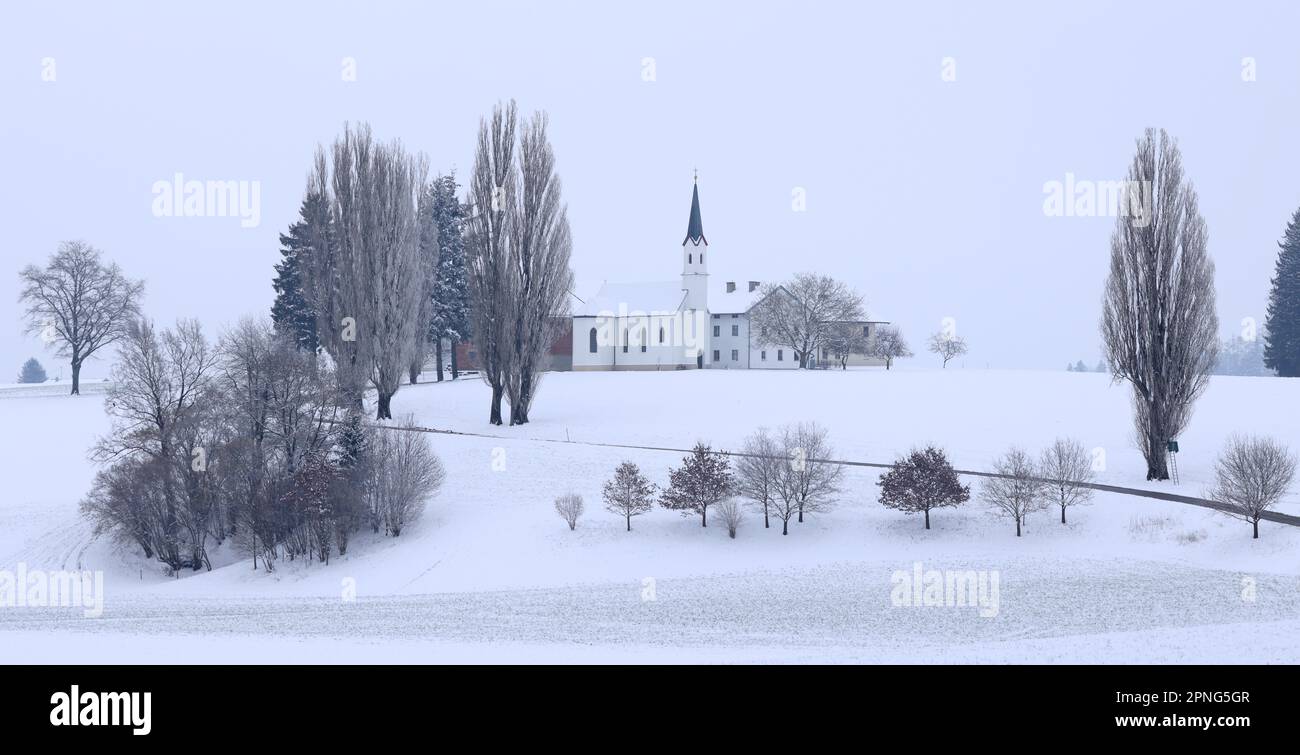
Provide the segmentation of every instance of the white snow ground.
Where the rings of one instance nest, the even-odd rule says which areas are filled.
[[[633,533],[600,506],[600,486],[620,460],[633,459],[659,483],[681,454],[546,442],[542,439],[689,447],[697,438],[731,448],[756,427],[813,418],[828,427],[839,458],[887,462],[916,442],[942,443],[958,467],[982,469],[1011,442],[1035,449],[1066,433],[1106,452],[1105,483],[1147,488],[1141,456],[1131,446],[1128,390],[1097,374],[1001,371],[864,369],[839,372],[562,373],[546,376],[529,427],[495,429],[486,424],[486,390],[478,380],[404,387],[395,399],[394,414],[413,413],[419,424],[503,437],[430,436],[448,469],[448,484],[418,523],[395,540],[361,536],[346,557],[325,565],[282,564],[275,574],[256,573],[241,553],[220,552],[215,571],[168,580],[157,565],[93,535],[76,511],[95,471],[85,452],[107,426],[100,395],[70,396],[0,387],[0,422],[6,429],[0,461],[0,569],[93,569],[105,572],[105,611],[96,619],[75,610],[0,608],[0,662],[376,662],[380,661],[769,662],[1297,662],[1300,619],[1300,528],[1264,522],[1260,541],[1251,540],[1249,526],[1202,508],[1104,493],[1061,526],[1052,512],[1036,514],[1019,540],[1010,524],[988,515],[978,501],[933,515],[934,530],[876,503],[876,469],[849,469],[841,504],[782,535],[751,513],[734,541],[721,529],[661,509],[633,521]],[[1300,450],[1300,380],[1215,377],[1180,445],[1181,484],[1150,487],[1200,495],[1223,437],[1236,430],[1273,434]],[[1001,580],[997,616],[983,618],[974,607],[893,607],[891,573],[923,568],[995,571]],[[588,510],[574,533],[555,515],[551,500],[569,490],[583,494]],[[1300,496],[1292,495],[1281,510],[1300,514]],[[342,600],[345,582],[357,590],[355,603]]]

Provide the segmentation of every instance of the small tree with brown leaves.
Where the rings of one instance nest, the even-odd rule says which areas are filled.
[[[603,496],[607,511],[625,517],[627,531],[631,531],[631,518],[649,512],[653,504],[656,486],[643,475],[636,464],[626,460],[617,467],[614,478],[606,482],[603,489]]]
[[[697,443],[690,456],[684,457],[682,466],[670,472],[670,486],[662,493],[661,504],[666,508],[680,511],[685,515],[699,514],[701,518],[701,524],[706,527],[708,508],[726,498],[731,493],[732,479],[728,461],[703,443]]]
[[[924,449],[914,449],[905,457],[898,460],[891,469],[882,475],[877,483],[880,488],[879,500],[883,506],[908,513],[924,513],[925,528],[930,530],[930,511],[937,508],[954,507],[969,500],[970,496],[969,487],[962,485],[956,473],[942,449],[931,446]]]

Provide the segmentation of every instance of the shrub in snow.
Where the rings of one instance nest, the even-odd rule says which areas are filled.
[[[386,535],[399,536],[406,525],[417,518],[422,511],[426,499],[439,491],[445,479],[445,472],[426,435],[409,428],[415,427],[413,418],[408,417],[400,428],[372,429],[367,442],[367,456],[364,488],[373,528],[383,528]]]
[[[716,505],[716,514],[721,520],[727,529],[729,537],[734,539],[743,518],[743,509],[739,502],[734,498],[729,498],[722,501]]]
[[[1021,536],[1023,524],[1027,513],[1045,508],[1047,502],[1044,496],[1045,485],[1039,478],[1039,472],[1030,456],[1021,449],[1013,447],[995,462],[992,472],[998,476],[986,478],[982,483],[981,496],[994,514],[1011,518],[1015,521],[1017,538]]]
[[[1043,451],[1039,465],[1039,473],[1046,484],[1046,493],[1052,504],[1060,508],[1060,523],[1066,524],[1066,509],[1072,506],[1087,503],[1093,495],[1092,488],[1085,486],[1095,478],[1089,453],[1079,441],[1073,439],[1059,438],[1051,446]]]
[[[18,382],[26,384],[39,383],[43,383],[47,381],[47,376],[46,372],[40,363],[35,358],[31,358],[24,363],[18,377]]]
[[[616,470],[614,478],[606,482],[603,489],[603,497],[607,510],[625,518],[627,531],[631,531],[630,521],[632,517],[642,515],[652,509],[656,486],[643,476],[636,464],[625,460]]]
[[[908,513],[923,513],[926,530],[930,529],[930,511],[937,508],[954,507],[969,500],[970,496],[969,487],[962,485],[956,473],[942,449],[930,446],[923,449],[914,449],[905,457],[898,460],[890,470],[882,474],[877,484],[880,488],[879,500],[883,506]]]
[[[1207,497],[1227,505],[1227,515],[1252,523],[1254,539],[1259,537],[1259,521],[1286,493],[1295,476],[1297,460],[1283,444],[1270,438],[1245,436],[1232,436],[1220,454],[1215,466],[1215,483]]]
[[[670,487],[663,492],[660,503],[666,508],[679,511],[685,515],[700,514],[702,526],[707,526],[707,509],[730,495],[732,480],[728,462],[721,454],[713,452],[710,447],[702,443],[697,443],[691,454],[683,459],[682,466],[670,472]]]
[[[584,510],[583,498],[579,495],[574,493],[570,493],[561,496],[555,499],[555,508],[558,514],[563,518],[570,528],[571,531],[576,529],[576,524],[578,519]]]

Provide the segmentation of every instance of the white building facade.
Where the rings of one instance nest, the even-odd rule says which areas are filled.
[[[789,347],[765,345],[761,334],[750,332],[750,313],[764,295],[760,281],[729,281],[710,287],[708,268],[710,254],[703,230],[697,182],[693,189],[687,232],[682,244],[680,281],[603,285],[596,295],[576,308],[572,328],[572,367],[574,371],[714,369],[798,369],[800,359]],[[782,288],[770,295],[782,295]]]

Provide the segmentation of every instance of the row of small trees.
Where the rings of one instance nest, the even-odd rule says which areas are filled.
[[[99,531],[140,547],[146,557],[160,560],[170,570],[211,568],[208,549],[231,538],[269,572],[279,558],[329,561],[331,553],[346,554],[350,535],[364,526],[397,537],[443,481],[443,469],[424,437],[413,432],[381,431],[363,426],[329,366],[274,331],[269,324],[247,319],[228,331],[214,348],[195,321],[181,321],[173,328],[160,330],[147,321],[135,320],[125,329],[105,406],[111,418],[111,431],[96,444],[91,456],[105,465],[81,507]]]
[[[655,505],[700,517],[702,527],[707,525],[710,508],[719,513],[733,539],[744,514],[739,499],[747,500],[763,514],[765,528],[774,518],[782,522],[782,534],[786,536],[791,518],[801,523],[805,514],[829,510],[841,488],[843,466],[833,459],[825,430],[813,423],[799,423],[770,434],[763,428],[749,438],[740,453],[714,452],[708,445],[698,444],[680,466],[670,471],[670,485],[660,492],[633,461],[622,462],[602,490],[606,510],[623,517],[630,532],[632,518],[650,512]],[[1012,520],[1019,538],[1028,514],[1049,509],[1059,510],[1060,524],[1067,524],[1067,510],[1089,502],[1095,493],[1093,457],[1079,440],[1059,437],[1036,458],[1021,448],[1012,447],[996,460],[990,473],[983,474],[979,495],[993,514]],[[1284,446],[1271,439],[1233,436],[1215,465],[1215,484],[1207,496],[1221,505],[1223,513],[1250,522],[1258,539],[1258,522],[1287,492],[1295,476],[1297,461]],[[880,504],[897,511],[923,514],[925,529],[931,529],[931,511],[968,503],[972,494],[940,448],[927,445],[897,460],[878,480]],[[556,510],[573,530],[584,509],[581,495],[568,494],[556,499]]]
[[[799,423],[786,426],[774,433],[762,428],[747,440],[740,453],[717,452],[699,442],[677,468],[670,470],[668,486],[661,490],[645,476],[635,462],[623,461],[603,487],[605,509],[624,518],[627,531],[631,531],[632,518],[650,512],[657,502],[661,507],[700,518],[701,526],[708,527],[710,511],[718,515],[733,539],[743,518],[742,500],[748,500],[762,513],[766,529],[774,519],[782,522],[782,535],[788,534],[790,521],[804,522],[804,515],[829,510],[838,494],[843,473],[842,466],[829,460],[834,456],[825,429],[814,423]],[[584,508],[581,497],[572,493],[556,499],[556,510],[573,529]]]

